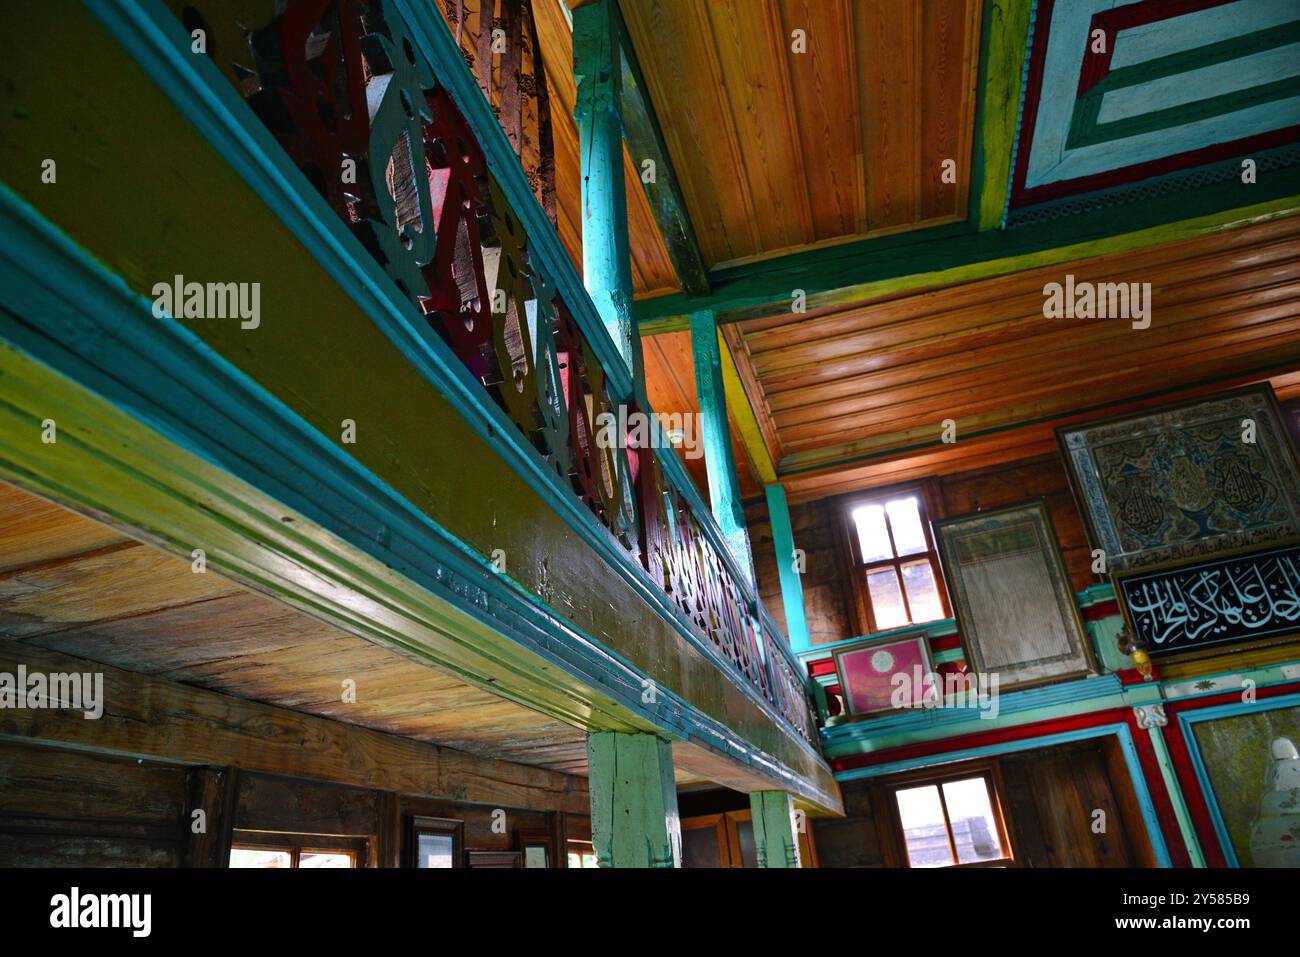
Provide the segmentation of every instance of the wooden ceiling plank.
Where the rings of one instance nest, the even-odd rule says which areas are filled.
[[[908,296],[901,295],[866,303],[844,311],[797,316],[786,313],[741,324],[754,355],[768,351],[872,328],[900,318],[916,318],[955,311],[962,308],[1003,302],[1007,285],[1036,286],[1040,292],[1043,283],[1057,281],[1066,270],[1057,265],[1017,274],[1000,282],[980,280]],[[1124,273],[1133,274],[1179,263],[1195,263],[1197,268],[1221,271],[1252,265],[1256,260],[1293,255],[1295,237],[1300,236],[1300,217],[1293,217],[1253,227],[1225,232],[1179,244],[1160,246],[1137,253],[1102,256],[1072,265],[1077,271],[1114,277]]]
[[[703,260],[690,216],[667,145],[663,135],[627,25],[616,4],[613,8],[621,47],[623,72],[622,101],[625,136],[634,169],[639,169],[647,159],[653,163],[654,175],[648,178],[644,174],[638,177],[683,292],[687,296],[707,294],[710,288]]]
[[[1081,358],[1095,362],[1111,354],[1104,349],[1115,333],[1107,333],[1084,339],[1070,339],[1067,360],[1056,365],[1049,361],[1061,346],[1042,347],[1043,336],[1033,337],[1040,344],[1028,350],[998,351],[994,362],[951,370],[938,369],[932,364],[922,364],[909,370],[898,365],[886,365],[879,371],[842,379],[816,387],[777,393],[784,401],[778,406],[768,399],[779,427],[803,425],[858,410],[874,409],[883,414],[889,406],[910,404],[922,398],[940,394],[961,394],[963,390],[996,379],[997,372],[1016,372],[1028,368],[1057,374],[1078,364],[1069,360]],[[1180,337],[1229,334],[1240,327],[1287,318],[1300,314],[1300,285],[1275,288],[1264,298],[1257,290],[1214,302],[1214,312],[1198,319],[1185,316],[1160,328],[1175,328]],[[1143,354],[1158,342],[1143,339]],[[1019,390],[1027,379],[1018,376],[1014,379]],[[1092,345],[1098,346],[1097,354],[1087,355]]]
[[[777,481],[775,465],[781,454],[777,433],[756,382],[752,380],[752,371],[747,370],[753,384],[747,387],[738,368],[743,363],[747,364],[747,358],[742,351],[740,362],[736,358],[735,330],[727,335],[727,326],[719,330],[722,373],[725,388],[727,408],[739,434],[746,456],[762,484],[769,485]],[[755,401],[762,407],[761,414],[755,411]],[[756,399],[750,397],[751,388]],[[743,342],[738,345],[743,350]]]

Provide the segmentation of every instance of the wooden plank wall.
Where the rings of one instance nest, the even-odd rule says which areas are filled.
[[[1091,573],[1091,554],[1081,518],[1074,502],[1062,462],[1055,454],[931,479],[936,512],[934,519],[1005,506],[1040,497],[1046,499],[1073,589],[1081,591],[1103,580]],[[850,612],[851,591],[847,569],[837,550],[835,524],[844,499],[839,496],[792,504],[790,512],[796,547],[805,550],[807,563],[803,582],[805,609],[813,645],[856,637]],[[746,513],[759,591],[764,602],[782,627],[785,619],[772,541],[772,530],[764,501],[757,499],[745,502]]]

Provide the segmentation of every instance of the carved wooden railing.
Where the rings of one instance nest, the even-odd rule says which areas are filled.
[[[714,522],[673,452],[637,446],[621,435],[610,449],[597,443],[595,423],[622,404],[638,412],[626,374],[613,381],[598,356],[619,356],[598,321],[579,326],[575,312],[558,291],[558,277],[534,252],[519,217],[511,209],[474,133],[420,52],[393,0],[168,0],[187,30],[205,30],[207,52],[300,169],[470,373],[546,461],[563,489],[579,498],[632,559],[640,563],[698,635],[703,636],[803,739],[815,741],[805,673],[738,570]]]

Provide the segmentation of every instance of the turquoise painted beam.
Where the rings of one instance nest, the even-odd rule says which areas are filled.
[[[640,349],[640,336],[634,333],[632,310],[633,297],[627,219],[627,203],[623,163],[622,70],[616,11],[612,0],[601,0],[573,11],[573,57],[577,92],[575,107],[581,162],[581,202],[585,285],[610,334],[638,382],[634,349]]]
[[[792,651],[797,654],[811,650],[812,646],[808,629],[803,597],[800,564],[797,557],[784,487],[779,484],[770,484],[765,489],[786,622],[786,630]]]
[[[690,324],[695,376],[699,403],[712,511],[735,558],[752,586],[754,582],[752,556],[736,472],[736,465],[731,439],[721,361],[719,335],[712,312],[704,311],[692,314]]]
[[[777,791],[765,791],[750,793],[752,823],[757,861],[760,868],[801,868],[798,832],[792,799],[788,793]]]
[[[629,152],[639,175],[653,215],[684,294],[688,296],[706,295],[710,289],[707,272],[685,201],[630,36],[617,5],[613,5],[622,61],[622,106],[625,136]],[[648,160],[653,163],[653,175],[648,177],[644,164]]]
[[[667,741],[654,735],[600,732],[588,735],[589,783],[593,845],[601,867],[636,868],[656,867],[665,868],[679,867],[681,859],[681,837],[671,747]]]

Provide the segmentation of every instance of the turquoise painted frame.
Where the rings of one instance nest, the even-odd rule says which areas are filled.
[[[432,334],[385,274],[338,219],[210,60],[190,54],[190,37],[167,8],[155,0],[124,0],[115,4],[85,4],[169,97],[221,157],[227,161],[434,388],[454,401],[474,430],[506,459],[536,491],[555,502],[557,511],[650,605],[782,727],[786,720],[708,640],[694,631],[682,613],[635,562],[631,561],[593,516],[557,479],[539,454],[492,402],[441,340]],[[632,377],[524,175],[510,145],[447,30],[427,6],[405,0],[392,0],[441,84],[445,86],[483,147],[489,166],[526,231],[544,269],[550,275],[600,361],[615,393],[625,398],[633,394]],[[659,456],[662,467],[687,500],[717,553],[722,557],[751,611],[761,604],[681,462],[672,454]],[[784,640],[772,641],[798,674],[806,674]],[[759,615],[768,628],[771,615]]]
[[[1141,767],[1132,733],[1127,724],[1115,723],[1048,735],[903,760],[835,773],[838,781],[862,780],[914,769],[984,757],[988,757],[1113,735],[1117,737],[1134,787],[1145,826],[1158,866],[1166,869],[1173,866]]]
[[[1204,797],[1218,841],[1229,867],[1237,868],[1241,866],[1234,849],[1194,732],[1194,725],[1223,718],[1296,706],[1300,706],[1300,693],[1249,701],[1178,712],[1177,718],[1198,784]]]

